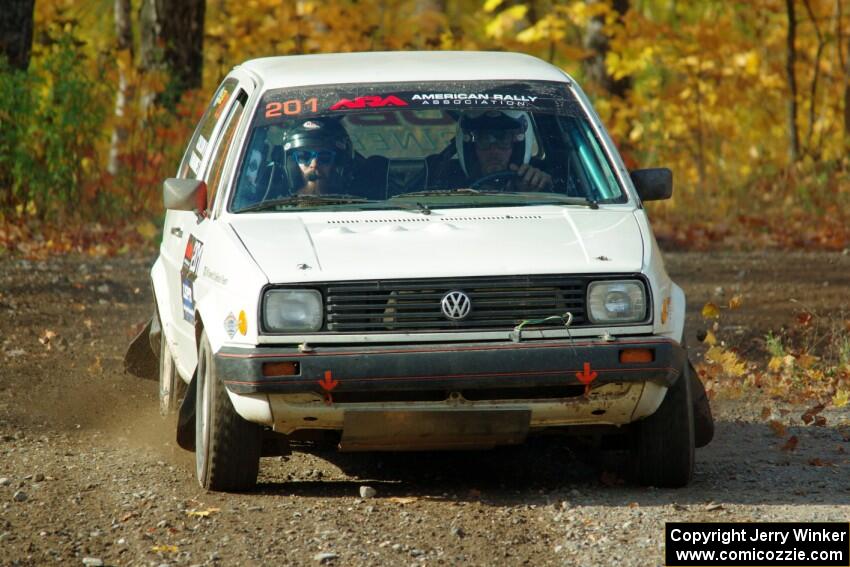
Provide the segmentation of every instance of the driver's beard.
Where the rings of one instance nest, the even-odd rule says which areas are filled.
[[[482,162],[480,165],[482,175],[487,175],[508,169],[508,164],[502,162],[501,160],[497,161],[493,160],[495,161],[489,162]]]

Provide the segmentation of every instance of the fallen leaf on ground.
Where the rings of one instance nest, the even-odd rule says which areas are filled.
[[[811,313],[803,311],[796,315],[796,319],[799,325],[803,327],[807,327],[812,324],[813,316]]]
[[[799,440],[797,436],[791,436],[781,448],[782,451],[790,452],[795,450],[798,444]]]
[[[802,414],[801,418],[804,423],[809,424],[813,422],[818,414],[822,412],[826,407],[822,404],[818,404],[808,409]]]
[[[158,553],[178,553],[179,550],[177,546],[171,545],[155,545],[151,547],[151,551]]]
[[[785,425],[777,420],[771,420],[769,423],[770,428],[773,430],[774,434],[778,437],[784,437],[786,433],[786,429]]]
[[[717,319],[720,315],[719,309],[713,302],[707,302],[703,307],[701,312],[703,319]]]
[[[186,512],[187,517],[188,516],[205,517],[209,517],[211,514],[220,512],[220,508],[209,508],[204,510],[191,510]]]
[[[399,504],[405,504],[415,502],[419,499],[416,497],[392,497],[388,499],[391,502]]]
[[[808,461],[808,464],[812,466],[821,467],[830,466],[834,466],[833,462],[823,460],[819,458],[813,458]]]

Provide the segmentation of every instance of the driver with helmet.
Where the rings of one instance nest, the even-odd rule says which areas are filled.
[[[285,173],[291,194],[312,195],[349,193],[352,181],[355,155],[352,142],[345,129],[337,120],[331,119],[313,118],[300,123],[286,133],[283,142],[283,149],[286,157]]]
[[[528,134],[529,122],[527,114],[520,111],[504,111],[489,110],[477,113],[465,113],[458,122],[455,141],[459,164],[467,179],[468,184],[479,186],[489,183],[498,183],[507,190],[526,191],[547,191],[552,189],[553,181],[551,175],[529,164],[531,153],[532,139]]]

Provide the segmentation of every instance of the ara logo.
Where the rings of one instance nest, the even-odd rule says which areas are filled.
[[[386,97],[376,96],[363,96],[357,97],[352,100],[348,99],[343,99],[331,106],[330,110],[356,109],[369,108],[377,108],[389,106],[408,106],[408,103],[394,95],[390,95]]]

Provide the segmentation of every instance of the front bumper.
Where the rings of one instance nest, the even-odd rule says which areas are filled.
[[[590,383],[592,388],[609,383],[653,383],[663,386],[672,386],[686,364],[686,353],[678,343],[664,337],[642,336],[609,341],[593,340],[547,340],[512,343],[502,342],[424,345],[340,346],[317,346],[304,353],[294,346],[268,347],[246,349],[225,347],[215,354],[214,371],[233,394],[317,394],[343,401],[347,395],[358,401],[388,401],[387,392],[402,396],[432,392],[437,400],[454,392],[462,392],[465,398],[498,390],[502,399],[513,389],[522,391],[585,387],[580,377],[595,376]],[[285,376],[264,374],[264,365],[279,362],[297,363],[298,374]],[[628,349],[647,349],[653,352],[652,362],[621,362],[621,351]],[[523,399],[535,399],[534,395],[522,395]]]

